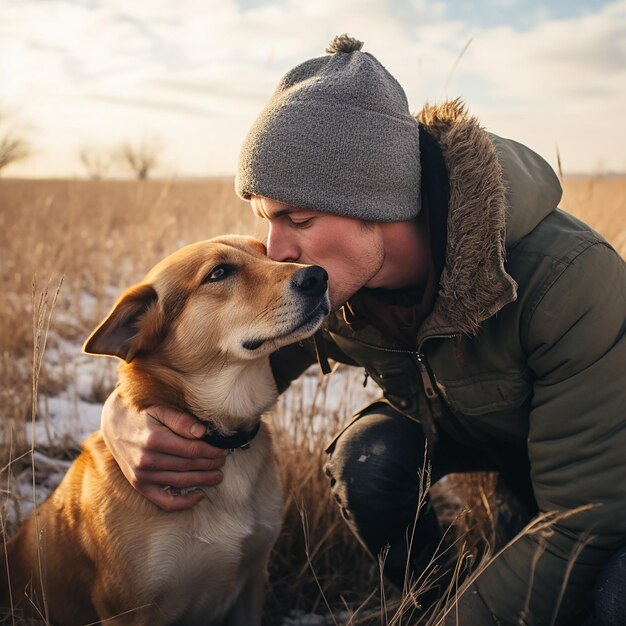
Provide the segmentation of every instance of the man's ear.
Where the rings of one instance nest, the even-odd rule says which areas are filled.
[[[157,306],[158,300],[158,294],[150,284],[139,284],[127,290],[120,298],[107,317],[96,329],[87,340],[83,347],[83,352],[91,354],[115,356],[130,363],[139,352],[148,351],[156,347],[162,338],[163,323],[161,309]]]

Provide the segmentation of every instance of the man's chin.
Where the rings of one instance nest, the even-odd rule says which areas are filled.
[[[341,294],[340,297],[336,298],[335,299],[332,294],[329,290],[330,308],[331,312],[334,312],[342,308],[360,289],[356,289],[348,294],[350,295]]]
[[[333,313],[339,310],[348,302],[350,298],[346,298],[341,301],[337,303],[335,303],[331,298],[330,303],[330,312]]]

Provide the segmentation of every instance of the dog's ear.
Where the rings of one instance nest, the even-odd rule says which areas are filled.
[[[130,363],[139,352],[145,352],[156,347],[162,338],[163,318],[158,302],[158,294],[150,284],[140,284],[127,290],[120,298],[107,317],[89,337],[83,347],[84,353],[115,356]]]

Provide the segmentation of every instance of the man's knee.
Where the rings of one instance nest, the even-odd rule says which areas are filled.
[[[396,501],[399,496],[413,499],[417,493],[424,456],[424,440],[420,425],[397,413],[385,404],[377,403],[362,412],[331,446],[325,470],[336,498],[358,506],[361,500],[366,500],[370,504],[384,508],[388,500]]]
[[[423,497],[427,504],[420,514],[420,521],[426,535],[438,535],[438,527],[435,516],[425,495],[427,479],[424,475],[424,437],[420,425],[394,411],[387,404],[377,403],[359,414],[358,418],[339,436],[329,449],[329,458],[324,470],[330,481],[331,489],[343,516],[363,543],[375,555],[385,545],[403,542],[408,528],[415,522],[418,504]]]

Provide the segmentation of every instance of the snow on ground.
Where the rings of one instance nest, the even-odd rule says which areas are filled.
[[[42,369],[48,378],[55,381],[68,381],[67,386],[54,395],[39,394],[37,420],[25,424],[25,438],[34,447],[35,489],[33,494],[33,473],[30,465],[16,470],[10,486],[12,495],[7,513],[9,523],[15,523],[31,511],[37,503],[42,502],[58,484],[70,465],[69,457],[75,456],[83,440],[99,428],[102,403],[97,399],[101,388],[111,388],[115,379],[116,364],[111,360],[82,354],[80,343],[70,341],[51,331]]]

